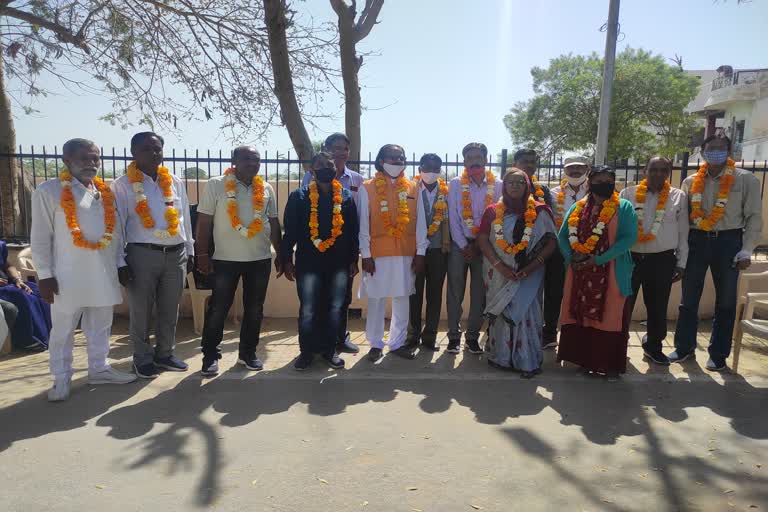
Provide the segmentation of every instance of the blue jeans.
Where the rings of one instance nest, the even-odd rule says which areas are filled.
[[[337,343],[339,329],[342,322],[342,314],[345,310],[348,283],[350,279],[348,266],[322,271],[299,271],[296,276],[298,297],[300,301],[298,324],[300,350],[302,354],[320,354],[327,357],[333,356]]]
[[[742,249],[742,230],[730,230],[714,234],[698,230],[691,230],[689,236],[689,254],[682,284],[682,297],[674,340],[675,347],[679,355],[691,353],[695,350],[698,324],[698,309],[708,268],[711,272],[715,289],[715,309],[709,348],[709,355],[716,362],[723,363],[730,354],[736,310],[739,272],[734,265],[734,257]]]

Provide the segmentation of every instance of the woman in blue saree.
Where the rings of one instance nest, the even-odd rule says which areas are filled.
[[[8,249],[5,241],[0,241],[0,300],[13,305],[16,318],[10,328],[13,347],[18,349],[30,351],[41,351],[47,349],[51,323],[50,306],[42,300],[35,282],[23,282],[17,269],[8,263]]]
[[[483,216],[477,239],[479,247],[484,256],[484,279],[486,287],[486,304],[485,313],[489,319],[488,342],[488,361],[492,366],[521,371],[524,378],[530,378],[540,372],[543,359],[542,338],[543,321],[541,300],[546,261],[556,249],[555,226],[553,216],[548,206],[532,199],[532,183],[524,171],[512,167],[503,178],[503,199],[497,204],[489,206]]]

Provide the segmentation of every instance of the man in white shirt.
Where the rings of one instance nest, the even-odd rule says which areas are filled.
[[[369,298],[366,323],[366,337],[371,347],[368,355],[369,361],[376,362],[383,357],[386,299],[392,297],[392,313],[388,343],[391,353],[407,359],[415,358],[413,351],[405,345],[409,312],[409,296],[415,292],[415,275],[424,271],[424,255],[428,245],[424,212],[418,197],[416,184],[403,176],[406,159],[403,147],[389,143],[381,148],[375,160],[376,176],[364,183],[359,192],[358,205],[360,222],[359,243],[362,260],[363,274],[360,296]]]
[[[336,178],[341,184],[343,188],[349,190],[352,194],[353,200],[356,204],[359,190],[364,180],[362,175],[346,166],[350,156],[350,140],[345,134],[337,132],[328,136],[323,143],[322,150],[329,153],[333,158],[336,171]],[[339,328],[337,347],[337,353],[359,353],[359,347],[353,343],[347,329],[348,323],[348,310],[352,300],[352,294],[355,272],[349,280]],[[306,172],[302,180],[302,187],[308,186],[312,179],[312,172]]]
[[[408,331],[406,345],[415,351],[419,344],[428,350],[435,351],[439,350],[437,342],[437,331],[442,305],[443,289],[447,268],[447,256],[450,252],[451,243],[447,204],[448,186],[440,177],[442,160],[437,154],[429,153],[422,156],[420,160],[420,174],[417,178],[419,199],[424,210],[429,245],[425,254],[425,271],[416,275],[415,293],[410,296],[410,310]],[[426,314],[422,331],[422,310],[426,293]]]
[[[667,334],[667,308],[672,284],[682,278],[688,255],[688,238],[689,228],[687,198],[682,190],[671,187],[669,180],[672,170],[672,161],[663,157],[654,157],[647,163],[645,179],[638,185],[626,188],[620,192],[620,197],[629,200],[635,207],[639,225],[638,241],[631,250],[635,266],[632,279],[633,294],[630,300],[633,309],[641,286],[647,313],[647,331],[642,344],[645,356],[651,361],[660,365],[669,365],[670,361],[662,350],[662,343]]]
[[[49,341],[50,370],[55,383],[47,395],[50,401],[65,401],[70,393],[73,355],[74,333],[79,321],[86,337],[88,358],[88,380],[90,384],[122,384],[132,382],[136,379],[134,375],[112,369],[107,361],[114,305],[123,302],[118,282],[118,265],[122,265],[122,245],[121,230],[116,220],[114,199],[109,189],[97,176],[100,163],[99,149],[93,142],[83,139],[71,139],[63,145],[63,161],[66,167],[58,177],[42,183],[32,194],[31,250],[37,271],[40,294],[52,307],[52,329]]]
[[[547,261],[544,283],[544,325],[542,337],[543,348],[556,348],[559,318],[563,294],[566,271],[562,254],[556,250]],[[573,204],[586,196],[588,192],[587,174],[590,168],[589,159],[578,156],[566,158],[563,167],[564,178],[558,186],[551,189],[551,195],[556,226],[559,230],[564,222],[564,216]]]
[[[212,292],[206,313],[201,345],[203,353],[202,374],[208,376],[216,375],[225,320],[241,278],[243,283],[243,318],[241,326],[238,363],[253,371],[261,370],[264,364],[256,355],[263,315],[263,306],[270,277],[272,257],[270,243],[278,255],[281,241],[281,229],[277,216],[276,196],[272,186],[258,175],[260,167],[260,153],[253,146],[242,146],[234,149],[232,156],[232,168],[227,170],[224,175],[210,178],[198,206],[198,215],[196,229],[196,264],[201,273],[209,276]],[[281,274],[280,259],[275,257],[275,268],[279,278]],[[257,212],[254,203],[261,203]],[[213,237],[214,247],[209,245]]]
[[[113,184],[118,216],[124,229],[125,259],[127,265],[119,273],[120,283],[127,287],[130,312],[130,336],[134,349],[134,371],[138,377],[148,379],[157,377],[159,368],[171,371],[186,371],[189,366],[174,355],[175,339],[179,304],[183,291],[189,260],[194,254],[194,242],[192,234],[187,193],[183,182],[162,165],[164,139],[151,131],[134,134],[131,140],[131,152],[134,159],[129,165],[124,176],[117,179]],[[154,351],[149,341],[149,324],[156,305],[155,334],[156,343]]]

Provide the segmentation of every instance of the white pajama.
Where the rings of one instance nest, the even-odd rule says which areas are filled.
[[[71,310],[60,305],[55,301],[51,309],[53,327],[51,331],[49,342],[49,361],[51,374],[56,378],[71,378],[72,370],[74,339],[74,333],[79,320],[86,338],[89,372],[93,373],[101,371],[108,367],[107,358],[109,351],[109,340],[113,317],[113,306],[89,307],[83,307]]]
[[[389,349],[392,351],[402,347],[406,338],[409,319],[409,296],[401,296],[399,297],[392,297],[392,312],[389,333]],[[366,337],[371,347],[376,348],[383,349],[385,345],[383,338],[385,327],[385,315],[387,298],[373,298],[369,297],[366,324]]]

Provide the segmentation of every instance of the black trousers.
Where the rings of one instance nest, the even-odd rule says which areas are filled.
[[[346,293],[340,314],[340,318],[337,335],[336,347],[340,349],[344,345],[348,329],[348,313],[349,307],[352,301],[352,293],[354,278],[349,276],[347,284]]]
[[[443,254],[441,248],[427,249],[425,257],[425,272],[416,275],[415,286],[415,293],[409,297],[409,321],[406,341],[407,345],[417,345],[420,339],[423,343],[435,344],[441,311],[443,290],[447,269],[448,254]],[[424,320],[424,328],[422,332],[422,308],[424,300],[425,290],[426,288],[426,316]]]
[[[542,339],[544,344],[557,341],[557,335],[559,318],[565,281],[565,269],[564,260],[560,251],[555,251],[546,262],[544,284],[544,325]]]
[[[265,300],[271,269],[271,259],[266,259],[250,262],[239,262],[219,260],[213,260],[213,273],[208,277],[212,288],[212,294],[207,307],[202,337],[202,350],[205,358],[218,358],[220,353],[219,346],[222,340],[225,320],[233,302],[239,281],[243,279],[243,316],[240,333],[239,355],[249,357],[254,355],[259,341],[261,325],[263,317],[263,305]]]
[[[662,343],[667,334],[667,309],[672,283],[672,278],[676,265],[677,260],[673,249],[659,253],[631,253],[635,266],[632,278],[633,295],[629,299],[632,310],[634,307],[638,292],[642,286],[644,304],[647,311],[647,335],[646,348],[653,351],[662,349]]]

